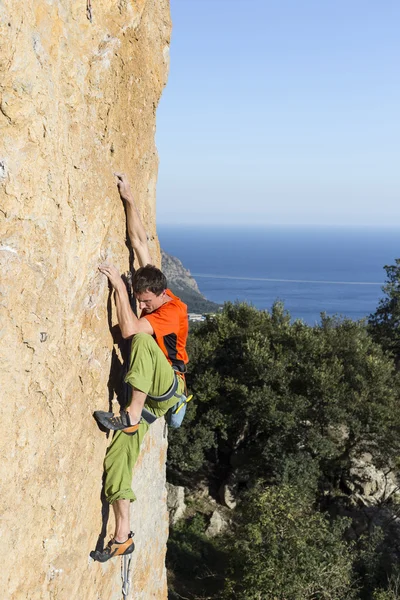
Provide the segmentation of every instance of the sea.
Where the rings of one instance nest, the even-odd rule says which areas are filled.
[[[396,258],[400,258],[400,227],[392,228],[309,227],[301,226],[237,227],[182,226],[158,226],[158,234],[161,246],[166,252],[179,258],[195,279],[201,291],[207,299],[221,304],[227,301],[246,301],[261,310],[269,309],[276,300],[281,300],[293,319],[301,319],[308,324],[313,325],[319,322],[321,313],[346,317],[356,320],[362,319],[374,312],[383,293],[381,289],[386,277],[384,266],[394,264]]]

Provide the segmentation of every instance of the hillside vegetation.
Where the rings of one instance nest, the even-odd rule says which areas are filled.
[[[399,262],[396,270],[387,270],[392,285],[384,287],[386,296],[368,323],[322,316],[320,324],[313,327],[292,319],[279,302],[268,313],[244,304],[225,304],[221,314],[209,318],[190,334],[190,370],[187,383],[196,400],[189,405],[184,427],[170,433],[168,469],[170,482],[185,485],[190,506],[186,516],[171,532],[168,557],[171,587],[170,597],[258,600],[394,600],[400,597],[400,530],[398,524],[399,502],[397,479],[400,444],[400,381],[394,358],[397,322],[393,313],[398,303],[392,301],[399,291]],[[227,490],[234,500],[225,532],[211,538],[204,535],[216,500],[222,501]],[[378,341],[384,315],[383,347]],[[370,473],[382,482],[380,488]]]

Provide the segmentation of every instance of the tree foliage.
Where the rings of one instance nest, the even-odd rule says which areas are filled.
[[[309,477],[318,479],[324,487],[337,484],[342,474],[349,467],[350,455],[357,456],[367,451],[372,454],[376,463],[386,462],[398,452],[400,415],[397,377],[392,363],[370,337],[364,325],[350,320],[339,320],[323,316],[320,325],[311,328],[300,321],[293,322],[280,304],[275,304],[271,313],[259,311],[245,304],[226,304],[221,314],[209,319],[193,332],[191,339],[191,363],[189,386],[196,400],[189,407],[186,426],[171,434],[169,468],[197,474],[205,463],[223,465],[243,463],[248,475],[274,483],[303,479],[306,470]]]
[[[393,465],[399,456],[400,446],[399,374],[390,355],[375,341],[365,323],[323,316],[320,323],[313,327],[292,319],[279,302],[269,312],[259,311],[249,305],[227,303],[221,312],[198,326],[190,335],[190,366],[188,384],[195,401],[189,404],[184,427],[170,433],[168,466],[170,475],[192,483],[204,478],[215,490],[233,470],[239,485],[237,509],[232,512],[231,536],[217,543],[191,535],[192,544],[208,557],[213,546],[227,558],[228,573],[225,597],[241,600],[342,600],[354,597],[371,600],[395,598],[393,585],[387,582],[397,574],[393,567],[398,555],[397,541],[391,547],[388,532],[382,529],[382,539],[375,541],[371,538],[375,526],[351,548],[342,538],[347,521],[337,515],[350,509],[345,483],[350,480],[353,461],[368,453],[376,467]],[[394,511],[386,504],[384,520],[393,521]],[[185,538],[184,529],[178,539],[181,548]]]
[[[385,284],[382,289],[386,296],[380,300],[376,312],[370,315],[368,322],[370,331],[373,338],[387,350],[391,352],[398,358],[400,357],[400,259],[396,259],[394,265],[384,266],[386,273],[387,279]]]
[[[274,600],[349,600],[354,597],[355,588],[353,580],[351,550],[350,545],[343,542],[343,534],[348,523],[346,519],[336,519],[332,524],[323,514],[313,509],[311,496],[303,489],[286,485],[266,487],[259,484],[246,497],[237,516],[237,525],[231,544],[230,575],[227,580],[225,592],[227,599],[250,600],[268,599]]]

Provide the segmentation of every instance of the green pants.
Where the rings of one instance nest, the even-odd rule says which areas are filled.
[[[150,335],[143,333],[138,333],[133,338],[132,342],[130,368],[125,381],[133,387],[147,394],[158,396],[165,394],[171,387],[174,379],[174,371],[156,342]],[[112,442],[107,451],[104,463],[105,475],[105,493],[107,501],[111,504],[116,500],[127,499],[134,501],[136,497],[131,487],[132,481],[132,470],[138,458],[142,441],[149,427],[148,423],[142,421],[136,434],[131,436],[119,431],[115,432]],[[178,397],[174,396],[170,399],[161,403],[147,398],[144,406],[157,417],[163,416],[177,401]],[[183,393],[184,383],[180,378],[177,393]]]

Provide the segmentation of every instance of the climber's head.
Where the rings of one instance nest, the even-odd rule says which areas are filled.
[[[138,269],[135,273],[132,279],[132,286],[135,296],[139,303],[139,306],[143,313],[148,314],[159,308],[165,302],[167,283],[166,277],[165,276],[160,269],[152,265],[147,265]]]

